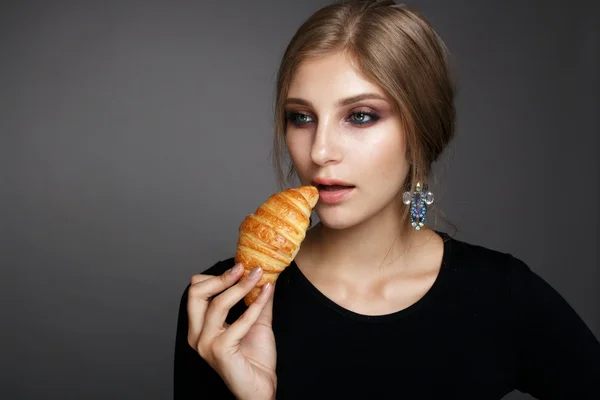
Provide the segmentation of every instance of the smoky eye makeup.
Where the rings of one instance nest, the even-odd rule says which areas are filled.
[[[376,111],[369,107],[358,107],[353,109],[349,111],[345,121],[353,125],[360,126],[367,126],[372,124],[378,121],[381,117],[380,113]]]
[[[285,112],[286,121],[296,126],[302,126],[314,122],[313,117],[309,114],[305,112],[289,110]]]
[[[349,110],[345,111],[341,118],[341,123],[349,124],[354,127],[366,127],[372,125],[382,118],[381,113],[368,106],[362,106],[360,107],[355,107]],[[306,111],[290,109],[285,111],[285,116],[286,122],[293,125],[293,126],[300,127],[316,122],[316,118],[310,113]]]
[[[381,113],[376,110],[372,107],[364,105],[360,106],[356,106],[346,111],[346,114],[344,118],[344,123],[349,124],[353,127],[358,128],[364,128],[368,127],[372,125],[381,119]]]

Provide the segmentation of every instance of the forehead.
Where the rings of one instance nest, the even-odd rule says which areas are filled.
[[[385,91],[378,85],[370,81],[361,73],[351,57],[343,53],[337,53],[316,58],[310,58],[301,62],[292,79],[288,92],[288,97],[300,98],[315,102],[336,102],[340,99],[367,93],[374,93],[386,97]]]

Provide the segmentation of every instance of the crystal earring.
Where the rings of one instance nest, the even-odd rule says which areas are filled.
[[[409,191],[403,192],[403,200],[404,204],[411,204],[410,210],[411,224],[416,230],[420,230],[424,225],[425,221],[425,217],[427,210],[427,205],[433,204],[434,198],[433,193],[427,190],[427,185],[425,184],[422,189],[421,184],[417,183],[414,193],[412,195]]]

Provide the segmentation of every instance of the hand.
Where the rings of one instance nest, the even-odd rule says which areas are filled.
[[[276,387],[276,348],[272,325],[272,311],[274,286],[270,284],[264,285],[260,295],[237,320],[230,325],[225,322],[229,310],[247,294],[259,282],[263,270],[258,268],[250,274],[237,282],[245,270],[240,263],[220,276],[215,276],[199,274],[192,277],[187,306],[189,319],[188,342],[199,354],[221,377],[232,393],[239,399],[274,399]]]

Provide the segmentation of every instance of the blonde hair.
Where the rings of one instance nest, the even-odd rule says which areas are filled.
[[[296,70],[301,62],[310,58],[343,52],[352,57],[361,73],[384,89],[394,101],[402,121],[407,147],[406,157],[411,166],[405,182],[405,190],[413,191],[417,182],[423,183],[430,174],[432,165],[437,160],[455,134],[455,89],[449,69],[446,47],[428,21],[418,13],[392,1],[355,0],[335,3],[320,9],[301,25],[286,48],[277,74],[274,129],[273,160],[276,169],[279,187],[283,189],[294,175],[294,168],[291,162],[287,176],[282,165],[286,154],[285,137],[286,121],[284,105],[290,83]]]

